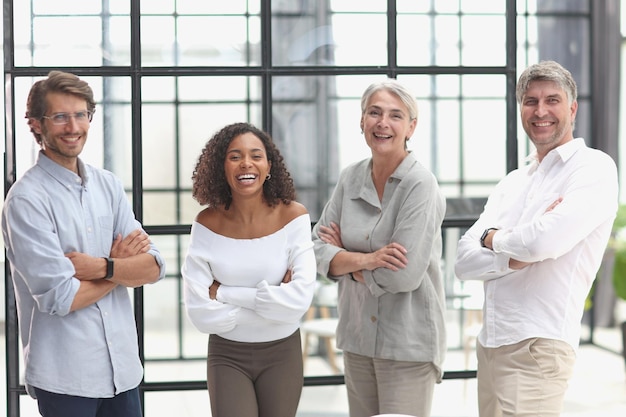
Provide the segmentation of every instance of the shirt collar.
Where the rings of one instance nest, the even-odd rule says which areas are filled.
[[[544,157],[543,161],[550,160],[559,157],[562,161],[566,161],[570,158],[580,149],[586,146],[584,138],[574,138],[574,139],[552,150]],[[525,162],[529,165],[529,174],[533,173],[537,169],[540,164],[537,155],[537,151],[535,150],[525,158]]]
[[[45,155],[44,151],[39,151],[37,165],[48,173],[59,182],[63,184],[71,183],[72,184],[81,183],[86,186],[88,181],[88,175],[84,162],[79,158],[77,159],[78,169],[81,175],[79,175],[55,162]]]
[[[372,160],[370,157],[366,164],[361,165],[362,174],[358,176],[354,176],[348,184],[346,194],[353,199],[361,198],[373,204],[379,204],[378,198],[371,178]],[[402,161],[388,179],[392,179],[402,180],[410,171],[413,166],[417,161],[411,150],[409,153]]]

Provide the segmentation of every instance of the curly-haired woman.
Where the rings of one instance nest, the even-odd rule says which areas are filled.
[[[200,156],[193,174],[193,197],[206,208],[199,213],[192,225],[189,249],[182,269],[186,310],[193,324],[201,331],[209,334],[207,381],[213,416],[295,417],[303,383],[302,355],[299,322],[312,301],[316,276],[316,267],[310,231],[310,217],[305,207],[296,201],[293,181],[277,148],[268,134],[248,123],[236,123],[224,127],[208,141]]]

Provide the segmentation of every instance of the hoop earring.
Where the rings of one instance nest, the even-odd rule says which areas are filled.
[[[266,177],[266,181],[270,180],[271,178],[271,174],[268,173]]]

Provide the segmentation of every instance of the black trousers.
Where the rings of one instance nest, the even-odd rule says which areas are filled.
[[[141,407],[138,388],[133,389],[119,394],[111,398],[91,398],[60,394],[50,392],[34,387],[38,403],[39,412],[44,417],[142,417]]]

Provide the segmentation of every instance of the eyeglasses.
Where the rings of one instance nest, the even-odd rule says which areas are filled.
[[[93,117],[93,112],[89,111],[82,111],[74,113],[55,113],[50,116],[42,116],[42,118],[51,120],[54,125],[64,125],[69,123],[71,118],[74,117],[77,122],[91,122]]]

